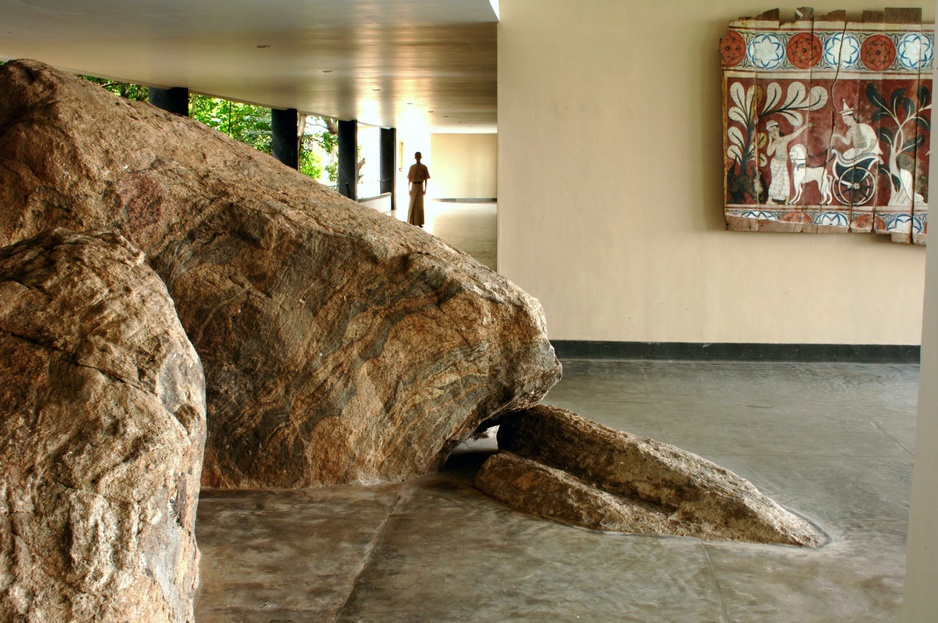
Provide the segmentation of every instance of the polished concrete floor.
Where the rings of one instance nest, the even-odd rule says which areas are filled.
[[[830,536],[830,544],[816,550],[738,543],[710,543],[690,539],[591,532],[516,513],[476,491],[470,483],[481,453],[469,451],[454,457],[446,471],[401,483],[282,492],[203,492],[196,530],[202,551],[202,587],[197,609],[198,622],[293,623],[548,622],[880,623],[897,620],[902,590],[918,377],[917,365],[673,362],[564,360],[564,378],[544,399],[606,425],[670,443],[710,459],[744,476],[781,504],[815,522]],[[432,205],[426,229],[468,252],[473,243],[494,263],[494,204],[482,205]],[[469,223],[488,223],[488,235],[465,226]],[[491,439],[467,449],[491,450]]]
[[[476,454],[455,456],[448,470],[402,483],[283,492],[203,493],[196,530],[202,551],[203,587],[197,609],[198,622],[515,622],[574,621],[613,622],[880,622],[897,620],[902,590],[918,372],[915,365],[727,363],[565,360],[565,377],[545,399],[609,426],[666,441],[702,455],[746,477],[781,504],[815,522],[830,536],[830,544],[817,550],[636,535],[595,533],[516,513],[476,491],[470,484]]]
[[[487,267],[497,271],[496,243],[497,221],[497,204],[493,202],[460,202],[428,200],[425,207],[425,230],[442,239],[452,246],[468,254]],[[407,197],[397,199],[403,205],[395,211],[387,213],[403,221],[408,221]]]

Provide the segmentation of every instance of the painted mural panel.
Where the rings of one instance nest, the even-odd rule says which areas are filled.
[[[847,21],[843,10],[816,18],[811,9],[801,8],[794,21],[780,24],[778,10],[732,22],[721,42],[723,92],[725,216],[728,230],[812,233],[858,232],[887,234],[896,242],[925,244],[928,216],[927,199],[934,46],[933,24],[922,24],[920,9],[888,9],[883,12],[866,12],[860,22]]]

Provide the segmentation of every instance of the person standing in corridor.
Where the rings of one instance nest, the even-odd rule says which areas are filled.
[[[424,225],[424,199],[430,175],[427,167],[421,163],[422,154],[416,151],[415,156],[416,163],[410,167],[407,177],[409,184],[410,201],[408,215],[408,223],[421,227]]]

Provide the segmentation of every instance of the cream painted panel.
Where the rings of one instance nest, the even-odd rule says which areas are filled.
[[[542,301],[553,339],[691,342],[911,344],[920,342],[925,252],[920,248],[899,246],[865,235],[816,235],[737,233],[724,231],[722,207],[721,109],[719,43],[729,21],[753,12],[752,3],[642,0],[619,1],[502,0],[499,30],[499,271]],[[838,9],[849,3],[838,1],[813,2],[817,13]],[[934,7],[925,8],[924,20],[934,20]]]
[[[497,197],[497,135],[492,133],[482,134],[464,134],[443,133],[431,135],[432,151],[434,155],[431,172],[436,196],[440,198],[475,199],[491,199]]]

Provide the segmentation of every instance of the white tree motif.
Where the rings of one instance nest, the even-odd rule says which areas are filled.
[[[803,112],[821,109],[828,102],[828,94],[824,87],[816,86],[808,90],[802,82],[791,82],[783,95],[783,88],[776,82],[770,83],[764,90],[755,84],[746,88],[739,81],[729,84],[729,93],[732,105],[726,113],[730,123],[727,130],[728,147],[726,156],[734,163],[726,175],[731,192],[740,184],[742,191],[754,197],[762,189],[757,173],[750,170],[750,164],[755,158],[755,152],[759,148],[758,167],[764,167],[767,163],[765,154],[760,151],[766,144],[767,136],[757,132],[759,121],[771,115],[781,115],[796,126],[804,124]]]

